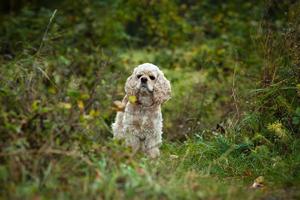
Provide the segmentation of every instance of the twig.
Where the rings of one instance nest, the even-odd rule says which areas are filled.
[[[238,104],[236,91],[235,86],[236,88],[235,83],[236,71],[237,65],[235,62],[234,69],[234,70],[232,82],[232,95],[235,107],[237,113],[238,121],[240,118],[240,113]]]
[[[43,35],[42,40],[40,44],[39,48],[36,54],[40,54],[39,53],[43,45],[43,43],[45,39],[46,38],[51,24],[54,18],[57,11],[57,9],[55,9],[51,16],[49,20],[49,22]]]

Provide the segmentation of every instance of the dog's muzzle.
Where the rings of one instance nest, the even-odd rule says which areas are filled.
[[[143,84],[147,83],[148,79],[146,77],[142,77],[141,80],[142,85]]]

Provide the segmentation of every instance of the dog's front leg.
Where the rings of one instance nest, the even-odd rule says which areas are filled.
[[[126,136],[126,140],[125,138],[126,145],[131,147],[134,154],[140,149],[140,142],[139,138],[135,136],[130,134],[129,136],[129,134]]]
[[[147,150],[147,154],[149,157],[154,159],[155,158],[159,157],[160,155],[160,151],[158,147],[155,147]]]
[[[150,137],[145,140],[146,151],[147,155],[151,158],[156,158],[160,156],[160,152],[159,147],[161,144],[161,138],[159,137]]]

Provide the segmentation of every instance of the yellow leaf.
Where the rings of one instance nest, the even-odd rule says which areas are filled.
[[[96,110],[92,109],[91,111],[90,109],[89,116],[94,117],[98,117],[100,114],[100,112]]]
[[[62,102],[61,102],[57,105],[61,108],[66,109],[71,109],[72,105],[70,103]]]
[[[137,102],[137,97],[135,96],[129,96],[128,98],[129,102],[133,104]]]
[[[90,98],[90,95],[88,94],[81,94],[80,97],[81,99],[86,100]]]
[[[219,13],[221,14],[218,14],[215,16],[213,18],[215,22],[220,22],[223,18],[223,14]]]
[[[174,154],[170,155],[171,160],[172,159],[176,159],[180,157],[179,156]]]
[[[254,181],[254,182],[251,187],[252,188],[260,188],[264,186],[264,177],[262,176],[257,177]]]
[[[225,49],[218,49],[217,51],[217,55],[221,55],[225,53]]]
[[[77,100],[77,105],[82,112],[84,109],[84,105],[83,101],[79,100],[78,102]]]
[[[35,100],[32,104],[32,106],[31,106],[34,111],[38,110],[40,102],[40,100]]]
[[[89,115],[85,115],[84,113],[83,118],[83,119],[88,120],[93,118]]]
[[[48,92],[52,94],[56,94],[56,89],[53,87],[52,87],[48,89]]]

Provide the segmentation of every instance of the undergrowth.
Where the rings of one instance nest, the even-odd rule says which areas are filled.
[[[201,2],[163,1],[159,4],[154,1],[75,1],[66,0],[59,2],[47,3],[35,2],[31,4],[24,2],[18,6],[11,4],[7,12],[0,15],[0,66],[0,199],[295,199],[299,198],[300,174],[300,119],[299,22],[300,4],[293,1],[270,1],[255,3],[236,0],[228,3],[205,0]],[[172,86],[172,99],[163,105],[164,127],[162,156],[154,161],[140,154],[134,154],[120,142],[113,141],[110,127],[116,111],[111,102],[124,98],[124,83],[134,66],[146,62],[151,62],[161,67]],[[250,187],[258,177],[264,177],[260,188]]]

